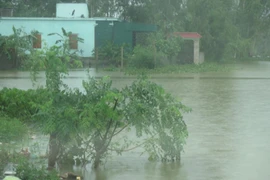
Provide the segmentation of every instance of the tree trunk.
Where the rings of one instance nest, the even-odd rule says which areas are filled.
[[[55,168],[55,163],[56,165],[57,158],[59,151],[59,144],[57,138],[56,133],[52,133],[50,134],[49,145],[49,149],[48,164],[48,170],[51,170]]]
[[[99,167],[101,160],[100,159],[100,155],[98,152],[95,158],[94,165],[93,163],[93,168],[96,169]]]

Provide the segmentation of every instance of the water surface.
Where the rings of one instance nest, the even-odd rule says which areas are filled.
[[[187,123],[189,134],[185,147],[185,151],[182,155],[182,159],[181,163],[161,163],[157,162],[153,163],[147,161],[147,156],[140,156],[141,149],[126,153],[121,156],[114,156],[109,158],[105,167],[97,171],[93,171],[89,170],[85,172],[85,179],[108,180],[154,180],[240,180],[255,179],[268,180],[270,176],[270,93],[270,63],[266,62],[255,62],[247,64],[239,64],[237,69],[231,72],[215,73],[185,74],[178,75],[172,74],[152,76],[152,80],[161,85],[169,92],[178,98],[186,105],[193,109],[192,113],[184,115],[184,119]],[[33,88],[28,72],[18,72],[2,71],[0,74],[0,88],[7,87],[15,87],[23,89]],[[135,78],[130,78],[119,72],[104,72],[91,69],[89,75],[99,77],[106,75],[111,76],[115,87],[123,87],[132,83]],[[87,79],[87,75],[85,71],[80,70],[70,72],[69,76],[63,81],[72,87],[82,88],[81,83],[83,79]],[[37,85],[45,85],[44,75],[40,74]],[[74,171],[81,171],[75,167]]]

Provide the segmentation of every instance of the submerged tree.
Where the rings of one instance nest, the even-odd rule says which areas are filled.
[[[146,151],[150,154],[150,159],[175,160],[180,160],[180,154],[183,149],[183,145],[188,134],[186,125],[181,114],[190,110],[172,97],[171,95],[165,92],[163,88],[145,78],[141,78],[133,82],[131,86],[128,86],[120,90],[112,87],[112,81],[106,77],[98,80],[92,78],[82,83],[86,93],[83,96],[83,109],[80,113],[80,137],[87,137],[84,148],[88,153],[84,158],[92,160],[94,169],[98,167],[102,159],[111,151],[115,151],[121,153],[135,148],[140,146],[144,146]],[[127,139],[120,143],[113,139],[117,137],[126,135],[126,130],[135,130],[137,137],[145,139],[136,145]]]

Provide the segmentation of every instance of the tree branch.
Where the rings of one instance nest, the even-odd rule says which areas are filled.
[[[117,121],[114,128],[114,129],[112,133],[111,137],[110,137],[108,142],[107,145],[103,146],[100,151],[102,155],[106,150],[107,148],[108,150],[108,147],[110,144],[113,137],[113,134],[115,134],[116,129],[119,123]]]
[[[155,135],[151,135],[153,136],[149,139],[145,140],[145,141],[138,145],[128,149],[121,150],[121,152],[125,152],[130,151],[139,147],[143,145],[149,141],[150,141],[151,138],[154,138],[154,136],[158,135],[156,133]],[[108,147],[108,150],[114,151],[118,151],[120,150],[114,149],[109,149]]]
[[[106,141],[107,137],[108,134],[113,121],[113,119],[111,118],[108,126],[107,127],[106,132],[103,138],[104,141],[105,139]],[[113,106],[113,110],[114,112],[116,108],[118,103],[118,99],[115,99],[114,108]]]
[[[126,125],[121,129],[117,132],[112,135],[112,136],[116,136],[117,135],[121,132],[127,127],[130,125],[128,124]]]
[[[147,140],[142,143],[138,145],[128,149],[121,150],[121,152],[127,152],[135,149],[145,144],[146,143],[148,143],[146,142],[150,140]],[[108,150],[114,151],[118,151],[120,150],[114,149],[109,149],[108,147]]]

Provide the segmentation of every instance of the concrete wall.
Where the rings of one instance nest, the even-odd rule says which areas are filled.
[[[49,46],[55,45],[55,41],[59,39],[59,37],[54,35],[55,36],[48,36],[49,33],[57,33],[62,34],[62,26],[67,32],[71,32],[78,35],[79,37],[84,39],[84,43],[78,42],[78,50],[82,52],[82,54],[77,54],[82,57],[91,57],[93,48],[94,50],[95,30],[95,20],[86,18],[0,18],[0,34],[7,36],[13,34],[12,27],[18,28],[22,28],[27,33],[31,33],[31,31],[35,30],[40,32],[42,36],[42,47],[45,43]]]
[[[204,63],[204,59],[205,55],[204,57],[204,52],[200,52],[200,60],[199,62],[200,64]]]
[[[199,40],[200,39],[194,39],[194,63],[196,64],[200,64],[200,55],[199,52],[200,54]]]

